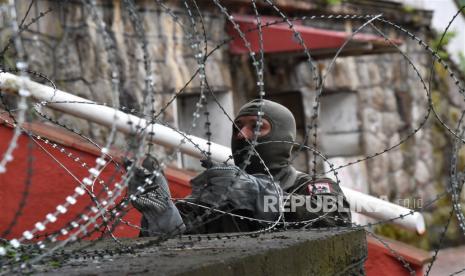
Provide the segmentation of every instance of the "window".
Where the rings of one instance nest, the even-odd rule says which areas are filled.
[[[361,137],[359,122],[357,114],[358,104],[357,94],[353,92],[342,91],[334,92],[324,93],[321,99],[320,111],[318,124],[321,132],[321,136],[318,140],[320,149],[322,153],[329,157],[342,156],[351,156],[358,155],[362,153],[360,142],[360,135]]]
[[[180,95],[177,100],[177,114],[178,118],[177,120],[179,129],[184,132],[191,130],[189,134],[206,139],[207,140],[206,117],[203,113],[206,111],[205,107],[199,110],[200,117],[196,119],[194,128],[192,128],[193,118],[194,120],[193,114],[196,110],[196,104],[200,98],[200,92],[192,92],[190,93]],[[214,100],[213,96],[208,91],[204,91],[208,102],[207,109],[210,114],[209,116],[211,135],[211,140],[216,143],[230,147],[230,142],[232,130],[232,123]],[[214,94],[219,103],[231,118],[234,119],[232,97],[232,93],[224,90],[214,91]],[[202,170],[199,159],[183,154],[180,157],[182,164],[185,169],[196,170]]]

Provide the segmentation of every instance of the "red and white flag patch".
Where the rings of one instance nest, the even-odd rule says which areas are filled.
[[[308,191],[310,195],[314,194],[331,193],[332,193],[332,188],[330,183],[325,183],[321,182],[319,183],[309,184],[308,187]]]

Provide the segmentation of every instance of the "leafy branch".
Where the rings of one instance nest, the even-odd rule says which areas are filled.
[[[450,42],[452,39],[456,37],[457,33],[454,31],[449,31],[444,34],[444,37],[442,34],[438,35],[433,39],[432,39],[430,43],[430,47],[434,50],[438,52],[437,53],[442,59],[446,59],[449,57],[449,53],[447,52],[446,47]]]

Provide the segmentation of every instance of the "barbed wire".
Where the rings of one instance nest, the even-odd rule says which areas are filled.
[[[311,173],[313,180],[332,172],[339,186],[338,170],[359,163],[378,157],[400,146],[424,128],[432,111],[440,126],[453,137],[454,145],[452,150],[449,185],[444,193],[440,193],[422,207],[394,218],[365,225],[337,226],[338,230],[371,227],[401,219],[418,211],[424,211],[442,197],[450,196],[452,200],[452,209],[439,239],[439,245],[444,238],[454,211],[465,236],[465,220],[460,201],[463,179],[459,178],[457,156],[464,139],[463,112],[455,131],[440,116],[431,99],[431,89],[434,72],[432,68],[435,62],[439,63],[453,80],[459,93],[465,96],[463,85],[451,68],[438,53],[438,49],[433,49],[423,40],[404,28],[379,15],[316,15],[293,18],[287,16],[276,4],[269,0],[261,1],[281,17],[276,20],[264,20],[256,0],[251,0],[249,8],[253,11],[256,27],[248,30],[242,29],[227,6],[219,0],[211,0],[220,15],[233,26],[236,35],[215,45],[209,50],[208,28],[204,21],[202,6],[195,0],[184,0],[176,11],[167,4],[157,0],[158,7],[181,27],[193,52],[197,66],[188,82],[163,105],[155,101],[156,72],[152,67],[154,57],[151,53],[143,19],[133,0],[123,0],[124,13],[128,16],[141,50],[144,75],[143,103],[140,110],[120,105],[122,76],[115,39],[102,14],[96,0],[83,0],[79,1],[89,13],[88,19],[95,24],[97,32],[102,38],[109,71],[111,104],[74,101],[54,101],[53,97],[34,106],[27,104],[31,94],[26,87],[20,88],[17,112],[11,109],[0,92],[0,101],[13,122],[3,120],[15,131],[0,162],[0,173],[8,173],[7,163],[11,162],[21,134],[29,136],[27,169],[22,196],[14,215],[1,236],[6,237],[17,223],[26,207],[33,175],[32,143],[36,144],[63,168],[67,167],[54,156],[62,154],[88,170],[89,174],[81,179],[68,170],[68,174],[74,177],[78,184],[71,195],[42,221],[34,222],[34,229],[26,230],[21,237],[9,240],[8,244],[0,245],[1,274],[31,270],[31,265],[57,254],[58,250],[69,244],[90,236],[99,231],[109,234],[120,247],[115,254],[131,252],[132,248],[124,247],[112,233],[119,223],[141,230],[147,230],[123,219],[129,210],[129,202],[140,195],[149,184],[162,175],[164,167],[175,159],[184,143],[191,143],[210,161],[211,155],[212,134],[215,130],[211,128],[211,113],[209,109],[209,95],[235,129],[240,130],[218,99],[208,82],[207,60],[217,51],[234,39],[239,38],[247,48],[256,79],[257,96],[262,101],[265,96],[265,61],[264,30],[278,24],[286,24],[293,33],[310,69],[316,94],[313,102],[311,119],[305,130],[303,142],[294,144],[298,151],[312,152]],[[343,165],[334,166],[318,148],[318,120],[325,80],[345,46],[369,26],[395,49],[414,71],[426,94],[426,111],[424,116],[410,132],[393,145]],[[116,163],[109,149],[114,145],[117,136],[116,119],[112,124],[102,146],[80,131],[58,121],[40,110],[58,104],[104,105],[115,110],[129,111],[148,122],[143,126],[135,125],[136,132],[128,136],[129,145],[121,158],[134,159],[133,166],[124,169]],[[327,72],[320,76],[310,49],[295,26],[297,20],[361,20],[361,25],[352,32],[330,61]],[[205,239],[230,239],[283,230],[288,226],[304,226],[309,231],[326,231],[330,228],[311,228],[314,222],[329,216],[328,214],[306,221],[286,222],[281,211],[278,219],[271,222],[237,214],[234,209],[223,209],[220,204],[229,197],[227,192],[216,205],[208,206],[172,197],[173,201],[182,202],[206,210],[196,217],[194,227],[199,227],[222,216],[228,216],[263,223],[263,229],[250,232],[219,235],[206,235]],[[26,115],[32,111],[48,121],[78,135],[98,148],[101,152],[93,164],[84,163],[64,147],[32,133],[23,124],[31,120]],[[168,127],[185,137],[171,153],[159,159],[161,164],[146,180],[140,191],[130,197],[124,194],[129,182],[134,176],[134,172],[147,154],[153,153],[152,140],[157,134],[149,129],[154,122]],[[42,18],[53,15],[54,9],[48,9],[24,25],[35,1],[30,2],[25,15],[20,21],[16,14],[15,2],[10,0],[7,5],[10,15],[12,34],[0,55],[2,63],[7,52],[14,45],[17,62],[15,68],[2,67],[0,72],[19,72],[24,84],[30,75],[42,77],[57,91],[52,79],[28,69],[27,58],[21,36]],[[189,129],[184,132],[162,120],[165,113],[198,77],[199,83],[199,96]],[[416,41],[433,59],[427,85],[408,53],[402,51],[375,23],[382,23],[399,31],[409,39]],[[92,202],[63,227],[30,247],[22,243],[41,237],[47,225],[61,219],[71,206],[83,199],[86,193]],[[247,168],[253,155],[258,155],[255,147],[261,144],[258,139],[265,115],[260,104],[252,139],[248,140],[247,157],[243,164],[237,164],[243,171]],[[207,139],[207,151],[188,137],[197,126],[202,110],[205,120],[205,135]],[[381,242],[403,265],[410,274],[416,273],[406,260],[381,239],[366,231]],[[139,247],[155,246],[166,239],[181,236],[180,226],[170,233],[161,236],[156,240]],[[246,33],[257,32],[259,49],[258,56],[252,49]],[[99,180],[100,174],[111,163],[116,169],[108,181]],[[330,170],[318,172],[318,158],[329,164]],[[464,7],[462,7],[450,21],[441,38],[440,45],[445,34]],[[440,247],[434,250],[433,259],[428,267],[426,275],[430,273]],[[258,156],[269,177],[273,180],[273,176],[263,160]],[[97,182],[103,189],[95,193],[93,184]],[[41,143],[58,150],[54,153],[49,152]],[[15,258],[6,259],[5,254],[14,252]],[[305,145],[310,136],[312,140],[312,147]],[[203,238],[186,235],[192,241]],[[359,260],[352,265],[359,266],[365,260]],[[287,141],[273,141],[269,143],[290,143]],[[273,181],[275,189],[279,190],[277,182]],[[297,188],[289,194],[296,193]]]

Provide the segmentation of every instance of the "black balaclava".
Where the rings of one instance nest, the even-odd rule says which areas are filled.
[[[273,175],[273,173],[289,166],[292,144],[295,140],[296,134],[296,125],[294,116],[289,109],[275,102],[267,100],[262,100],[262,106],[261,110],[264,114],[263,117],[269,121],[271,125],[271,131],[266,135],[257,139],[258,144],[255,147],[255,149]],[[250,146],[245,139],[235,139],[232,136],[231,143],[231,147],[233,154],[235,164],[242,168],[247,157],[247,153]],[[260,109],[260,100],[254,100],[242,106],[236,118],[251,115],[257,116]],[[266,173],[265,168],[257,156],[252,155],[250,159],[250,163],[245,169],[246,172],[251,174],[258,173]],[[271,141],[286,141],[291,143],[278,143],[280,142],[264,143]]]

